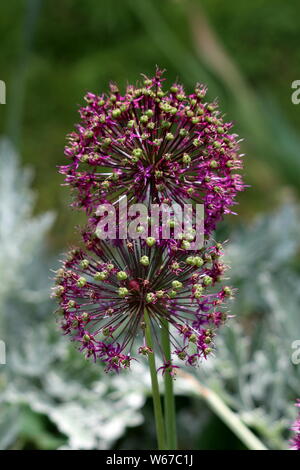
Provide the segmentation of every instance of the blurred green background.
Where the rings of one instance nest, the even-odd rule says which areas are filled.
[[[154,446],[148,385],[143,380],[143,370],[130,381],[120,378],[108,378],[94,365],[83,371],[86,365],[55,329],[50,313],[54,308],[47,299],[51,266],[56,266],[57,256],[79,237],[73,227],[84,219],[68,207],[70,196],[55,168],[64,161],[65,136],[78,120],[78,108],[86,91],[103,92],[111,79],[123,87],[129,82],[136,82],[142,73],[152,75],[156,65],[167,70],[168,84],[177,79],[190,91],[197,80],[208,85],[210,99],[218,97],[221,108],[242,138],[242,151],[246,153],[244,176],[250,188],[239,197],[238,217],[230,216],[220,227],[219,238],[230,238],[228,256],[232,265],[232,281],[240,290],[233,308],[238,318],[225,331],[220,341],[220,358],[197,375],[218,393],[260,437],[269,448],[285,448],[289,423],[293,416],[293,402],[300,393],[300,372],[290,359],[292,342],[300,338],[299,315],[299,220],[298,207],[300,183],[299,135],[300,107],[291,102],[292,82],[300,77],[299,21],[300,3],[294,0],[288,2],[263,0],[244,2],[213,0],[13,0],[0,4],[0,79],[7,83],[7,105],[0,105],[0,134],[9,138],[11,144],[3,144],[1,155],[0,245],[1,277],[6,288],[0,289],[1,338],[6,340],[8,351],[7,366],[1,366],[0,386],[4,391],[0,402],[3,412],[0,421],[0,445],[4,448],[144,448]],[[244,448],[239,440],[206,404],[179,386],[179,435],[181,448]],[[23,166],[34,170],[31,181],[23,172]],[[107,402],[112,408],[113,418],[106,415]],[[4,224],[8,219],[12,230],[6,230]],[[34,205],[29,188],[36,192]],[[118,395],[123,386],[122,401]],[[124,416],[119,412],[122,403]]]

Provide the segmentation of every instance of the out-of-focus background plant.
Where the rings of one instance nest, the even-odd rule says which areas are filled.
[[[244,2],[213,0],[63,0],[54,3],[49,0],[13,0],[0,6],[0,79],[5,81],[7,88],[6,105],[0,105],[0,310],[0,339],[6,342],[6,365],[0,365],[0,448],[59,449],[149,448],[155,446],[148,381],[141,363],[133,373],[109,376],[97,365],[85,361],[58,331],[51,313],[54,309],[49,297],[51,271],[56,265],[57,254],[65,250],[78,236],[72,227],[80,223],[80,216],[68,208],[69,196],[55,167],[64,161],[65,135],[78,120],[77,109],[86,90],[98,92],[105,90],[110,79],[124,85],[143,73],[152,74],[156,64],[168,70],[168,77],[184,82],[188,91],[197,80],[208,84],[210,98],[218,97],[220,104],[243,137],[242,148],[246,155],[245,178],[251,188],[240,197],[239,217],[230,217],[216,236],[219,240],[230,239],[226,246],[231,281],[238,289],[232,309],[235,316],[219,336],[216,357],[192,372],[195,379],[178,377],[176,381],[180,447],[187,449],[244,448],[244,444],[223,420],[203,389],[222,400],[270,449],[286,449],[289,436],[288,427],[295,417],[294,402],[300,394],[300,365],[292,364],[293,342],[300,339],[299,245],[300,233],[299,195],[300,168],[298,127],[300,123],[300,107],[291,102],[291,83],[299,78],[299,1],[257,0]]]

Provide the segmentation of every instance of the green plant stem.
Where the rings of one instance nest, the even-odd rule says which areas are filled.
[[[151,378],[152,388],[152,394],[153,400],[156,430],[158,445],[158,449],[161,450],[166,449],[165,444],[165,436],[164,423],[159,389],[155,359],[152,337],[151,330],[151,324],[148,312],[147,313],[146,308],[144,312],[145,330],[145,334],[147,346],[152,349],[153,352],[148,354],[148,358]]]
[[[165,393],[164,398],[164,408],[166,431],[166,442],[168,450],[176,450],[177,448],[176,418],[175,405],[173,386],[173,378],[167,371],[164,376]],[[163,350],[166,361],[171,361],[170,341],[169,328],[169,324],[167,320],[162,320],[162,334],[161,332]]]
[[[194,391],[204,399],[215,414],[224,422],[249,450],[268,450],[260,440],[246,427],[237,414],[232,411],[214,391],[204,386],[192,375],[186,372],[180,371],[179,374],[184,379],[189,381]]]

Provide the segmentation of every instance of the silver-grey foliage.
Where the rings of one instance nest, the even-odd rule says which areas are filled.
[[[299,257],[300,237],[300,220],[299,209],[294,204],[287,204],[275,213],[260,217],[251,227],[245,227],[234,234],[227,250],[227,262],[232,267],[230,271],[231,283],[239,288],[233,306],[236,317],[231,320],[218,337],[216,355],[200,373],[201,379],[214,388],[241,416],[245,423],[257,430],[259,434],[268,446],[275,449],[286,448],[289,427],[295,416],[294,402],[300,395],[300,364],[294,364],[292,360],[293,349],[292,345],[295,340],[300,340],[300,323],[299,319],[300,295]]]
[[[50,264],[45,255],[45,238],[54,218],[50,213],[34,218],[32,212],[34,197],[30,188],[30,173],[20,167],[18,156],[10,143],[3,139],[0,143],[0,314],[1,325],[0,338],[5,341],[7,349],[7,364],[0,366],[0,449],[22,445],[22,437],[28,428],[35,445],[80,449],[98,449],[109,448],[124,432],[126,427],[140,424],[143,419],[139,409],[143,406],[148,387],[147,379],[142,365],[137,366],[135,375],[110,376],[104,373],[101,367],[85,360],[61,334],[55,324],[55,318],[51,313],[55,307],[49,299],[51,280]],[[40,431],[33,416],[46,416],[61,433],[61,439],[52,441]]]

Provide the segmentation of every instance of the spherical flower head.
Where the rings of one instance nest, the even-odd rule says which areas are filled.
[[[145,240],[138,239],[130,242],[124,240],[110,241],[98,240],[87,231],[83,235],[85,244],[89,249],[75,249],[70,252],[57,273],[54,295],[59,303],[58,313],[61,317],[62,330],[80,344],[79,348],[88,356],[106,362],[106,370],[118,371],[122,368],[128,368],[133,359],[135,340],[139,337],[142,344],[137,351],[143,355],[149,354],[149,347],[146,343],[144,313],[147,312],[156,340],[155,348],[160,351],[159,332],[168,321],[173,330],[171,341],[173,355],[191,365],[195,365],[212,352],[216,330],[227,318],[224,306],[230,292],[219,284],[226,267],[221,260],[222,253],[214,244],[201,249],[202,266],[188,262],[188,257],[184,251],[170,254],[166,247],[160,244],[149,246]],[[163,357],[162,372],[174,373],[174,367]]]
[[[224,122],[216,102],[211,103],[206,100],[206,88],[198,83],[193,92],[187,95],[182,85],[176,83],[168,90],[163,89],[162,71],[158,70],[153,78],[146,78],[140,86],[128,85],[125,94],[121,94],[116,85],[111,85],[109,94],[97,95],[89,92],[85,97],[86,105],[80,109],[81,122],[69,136],[69,142],[64,153],[71,163],[60,167],[60,172],[65,175],[65,182],[73,188],[75,196],[74,205],[85,209],[89,215],[104,201],[115,201],[125,194],[131,202],[148,202],[151,194],[151,202],[160,204],[167,201],[172,201],[181,204],[188,201],[205,205],[205,231],[208,236],[215,228],[217,222],[227,213],[231,213],[231,208],[235,201],[236,193],[245,189],[241,177],[237,172],[242,167],[237,135],[231,132],[232,124]]]
[[[291,448],[295,450],[300,450],[300,400],[298,400],[296,404],[297,407],[299,407],[299,412],[298,417],[291,428],[294,433],[294,435],[291,441]]]

